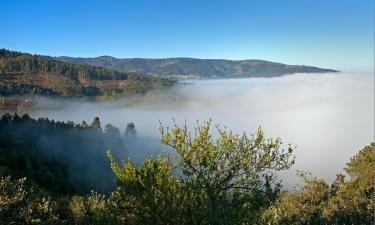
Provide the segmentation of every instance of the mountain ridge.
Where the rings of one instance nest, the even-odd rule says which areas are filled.
[[[153,89],[167,88],[174,84],[174,80],[151,76],[146,76],[140,73],[124,72],[97,66],[85,65],[72,62],[63,62],[52,57],[8,50],[6,49],[0,49],[0,96],[21,95],[37,95],[67,97],[116,97],[132,95],[141,95]]]
[[[114,69],[123,72],[137,72],[149,75],[154,75],[163,77],[186,78],[198,78],[202,79],[223,78],[267,77],[273,77],[296,73],[321,73],[338,72],[337,70],[321,68],[312,66],[300,65],[291,65],[275,62],[257,59],[236,60],[222,59],[204,59],[185,57],[159,58],[120,58],[104,55],[105,56],[91,57],[87,58],[83,57],[73,57],[65,56],[55,57],[55,59],[67,62],[71,62]]]

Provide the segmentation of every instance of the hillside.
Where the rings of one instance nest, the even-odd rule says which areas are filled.
[[[130,143],[140,143],[133,124],[128,124],[124,133],[110,123],[102,127],[100,118],[95,117],[90,124],[59,121],[46,118],[33,119],[26,114],[22,116],[5,114],[0,117],[0,224],[52,225],[121,225],[125,224],[140,225],[148,224],[159,225],[177,224],[181,225],[268,224],[276,225],[295,224],[324,224],[328,225],[347,224],[356,225],[373,224],[375,163],[374,157],[375,151],[374,144],[367,145],[349,160],[344,169],[344,173],[339,173],[331,184],[306,172],[300,172],[301,182],[294,190],[284,190],[282,181],[278,177],[279,171],[287,171],[294,163],[294,147],[285,148],[280,138],[268,138],[260,128],[252,134],[237,134],[226,128],[222,129],[217,125],[215,131],[210,122],[198,124],[196,128],[191,129],[186,123],[169,128],[160,125],[161,143],[170,147],[170,155],[163,154],[156,157],[147,157],[139,164],[133,163],[134,155],[127,151]]]
[[[74,97],[80,97],[84,96],[88,97],[109,96],[114,97],[138,94],[142,94],[152,89],[167,87],[173,84],[174,80],[151,76],[145,76],[141,74],[132,72],[121,72],[96,66],[82,65],[70,62],[65,62],[59,61],[47,56],[34,55],[2,49],[0,49],[0,95],[4,96],[15,95],[40,95],[51,96]]]
[[[67,62],[72,62],[89,65],[98,66],[114,69],[121,71],[127,71],[138,72],[150,75],[156,75],[164,77],[189,78],[233,78],[256,77],[270,77],[281,76],[286,74],[301,73],[315,73],[338,72],[338,71],[330,69],[324,69],[310,66],[290,65],[260,60],[235,60],[213,59],[179,58],[152,59],[140,58],[128,58],[120,59],[108,56],[100,56],[102,57],[90,58],[57,57],[55,58]]]

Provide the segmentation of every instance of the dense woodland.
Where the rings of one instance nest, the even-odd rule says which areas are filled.
[[[305,173],[301,173],[302,181],[301,186],[294,191],[288,192],[282,190],[282,184],[274,172],[290,168],[294,164],[293,146],[285,146],[279,138],[267,138],[260,128],[252,134],[234,134],[228,129],[217,127],[213,128],[210,121],[199,124],[192,133],[186,124],[168,127],[160,126],[161,142],[172,149],[177,156],[173,158],[168,155],[145,159],[139,166],[127,158],[126,141],[136,136],[134,124],[129,124],[126,131],[122,132],[112,125],[106,125],[103,129],[98,117],[91,123],[75,124],[71,122],[58,122],[45,118],[33,119],[26,115],[22,116],[5,114],[0,121],[0,224],[213,224],[369,224],[373,223],[374,201],[374,145],[365,146],[349,161],[344,169],[345,175],[339,173],[336,180],[331,184]]]
[[[127,130],[121,134],[120,130],[109,123],[102,129],[99,118],[95,117],[90,124],[84,121],[80,124],[75,124],[72,122],[56,122],[47,118],[32,119],[26,114],[21,117],[17,115],[4,114],[0,121],[0,173],[8,174],[15,178],[28,177],[39,186],[53,192],[64,193],[87,193],[94,189],[101,192],[107,192],[114,189],[114,177],[109,166],[109,161],[106,156],[106,150],[110,149],[121,158],[127,158],[127,153],[125,149],[124,142],[134,135],[129,134],[133,128],[134,124],[130,123]]]
[[[164,88],[173,85],[174,81],[169,79],[143,75],[138,73],[126,72],[121,72],[96,66],[82,65],[74,63],[58,61],[50,57],[30,54],[0,49],[0,95],[8,96],[9,95],[37,95],[52,96],[75,97],[84,97],[82,96],[93,97],[102,96],[115,97],[127,95],[142,94],[152,89]]]

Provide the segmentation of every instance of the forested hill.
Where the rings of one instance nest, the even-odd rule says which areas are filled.
[[[130,72],[121,72],[96,66],[82,65],[71,62],[63,62],[47,56],[36,55],[0,49],[0,95],[6,96],[11,95],[42,95],[53,96],[76,97],[87,96],[91,97],[102,96],[120,96],[136,94],[142,94],[152,89],[167,87],[175,82],[169,79],[151,76],[146,76],[138,73]]]
[[[114,69],[121,71],[129,71],[138,72],[150,75],[156,75],[164,77],[189,78],[232,78],[255,77],[272,77],[296,73],[315,73],[338,72],[338,71],[330,69],[324,69],[316,67],[299,65],[290,65],[260,60],[234,60],[212,59],[180,58],[151,59],[141,58],[130,58],[120,59],[108,56],[100,56],[102,57],[90,58],[83,58],[61,57],[55,58],[63,61],[104,67]]]
[[[136,135],[135,124],[129,123],[124,133],[109,123],[103,129],[99,118],[95,117],[91,124],[56,121],[45,118],[34,119],[25,114],[24,116],[5,114],[0,119],[0,225],[20,224],[27,225],[104,225],[143,224],[164,225],[176,224],[183,225],[221,225],[266,224],[279,225],[292,224],[296,225],[313,224],[335,225],[339,224],[352,225],[373,224],[374,210],[375,148],[374,144],[367,145],[348,161],[344,169],[344,173],[337,174],[336,179],[330,184],[305,172],[300,173],[303,182],[291,191],[283,191],[281,180],[276,175],[287,170],[294,164],[294,147],[284,148],[280,138],[268,138],[260,128],[253,134],[234,134],[230,129],[213,128],[210,122],[201,123],[193,130],[185,124],[176,124],[171,127],[160,126],[161,144],[171,147],[157,157],[147,157],[139,163],[132,161],[145,150],[137,148],[131,155],[128,151],[131,143],[144,143],[146,140]],[[150,149],[158,148],[154,143]]]

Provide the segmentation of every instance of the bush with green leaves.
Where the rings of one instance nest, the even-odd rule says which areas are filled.
[[[217,136],[215,139],[211,132],[211,120],[198,125],[194,133],[190,132],[186,123],[181,126],[175,124],[172,128],[161,126],[162,142],[172,148],[179,155],[175,161],[167,157],[160,157],[156,159],[148,158],[138,169],[131,161],[123,162],[122,167],[118,166],[110,152],[111,165],[119,185],[128,201],[134,201],[132,214],[140,215],[144,223],[161,224],[212,224],[238,224],[249,223],[257,218],[257,214],[275,198],[280,190],[281,186],[275,175],[275,171],[287,169],[293,164],[294,160],[292,154],[293,148],[290,144],[287,149],[282,148],[282,141],[278,138],[266,138],[261,128],[251,135],[237,135],[226,129],[216,127]],[[174,219],[169,215],[174,215]]]
[[[293,192],[282,191],[281,183],[276,176],[277,171],[287,169],[294,163],[293,149],[292,145],[284,145],[280,139],[266,138],[261,128],[251,135],[242,134],[238,135],[225,128],[212,129],[211,120],[198,125],[195,130],[189,130],[187,123],[170,127],[160,126],[161,140],[172,151],[170,155],[162,155],[145,159],[140,165],[136,165],[131,159],[125,160],[120,164],[109,150],[107,153],[116,183],[116,189],[104,195],[93,191],[89,193],[79,193],[63,192],[41,185],[38,172],[26,178],[0,176],[0,224],[79,224],[86,225],[103,224],[107,225],[114,224],[154,224],[158,225],[187,224],[191,225],[250,224],[369,224],[373,223],[374,201],[374,145],[366,146],[347,163],[345,170],[349,177],[339,174],[330,187],[323,179],[315,178],[307,173],[300,173],[305,183]],[[105,134],[117,137],[120,131],[108,124]],[[7,124],[13,128],[23,120],[17,117],[15,121]],[[99,118],[93,125],[95,132],[100,132]],[[3,173],[12,171],[14,167],[8,167]],[[55,123],[63,127],[75,125]],[[5,147],[14,147],[10,141]],[[89,129],[86,123],[81,128]],[[0,151],[1,155],[8,151]]]
[[[304,176],[305,185],[293,192],[289,192],[283,193],[279,199],[262,214],[263,224],[352,224],[372,224],[374,220],[374,178],[375,174],[374,169],[375,164],[374,159],[375,150],[374,143],[365,147],[349,161],[344,169],[349,176],[349,179],[345,180],[345,176],[339,173],[336,179],[331,186],[327,185],[325,181],[321,179]]]
[[[43,191],[36,188],[32,188],[26,184],[26,178],[13,180],[8,176],[6,177],[0,177],[0,224],[60,224],[61,221],[58,212],[61,212],[63,206],[58,204],[58,201],[52,199],[51,195],[43,192]]]
[[[0,218],[15,218],[16,214],[19,210],[20,206],[21,208],[22,203],[26,197],[27,192],[25,187],[25,183],[26,179],[24,178],[16,180],[13,181],[9,176],[5,177],[1,177],[0,180]]]

